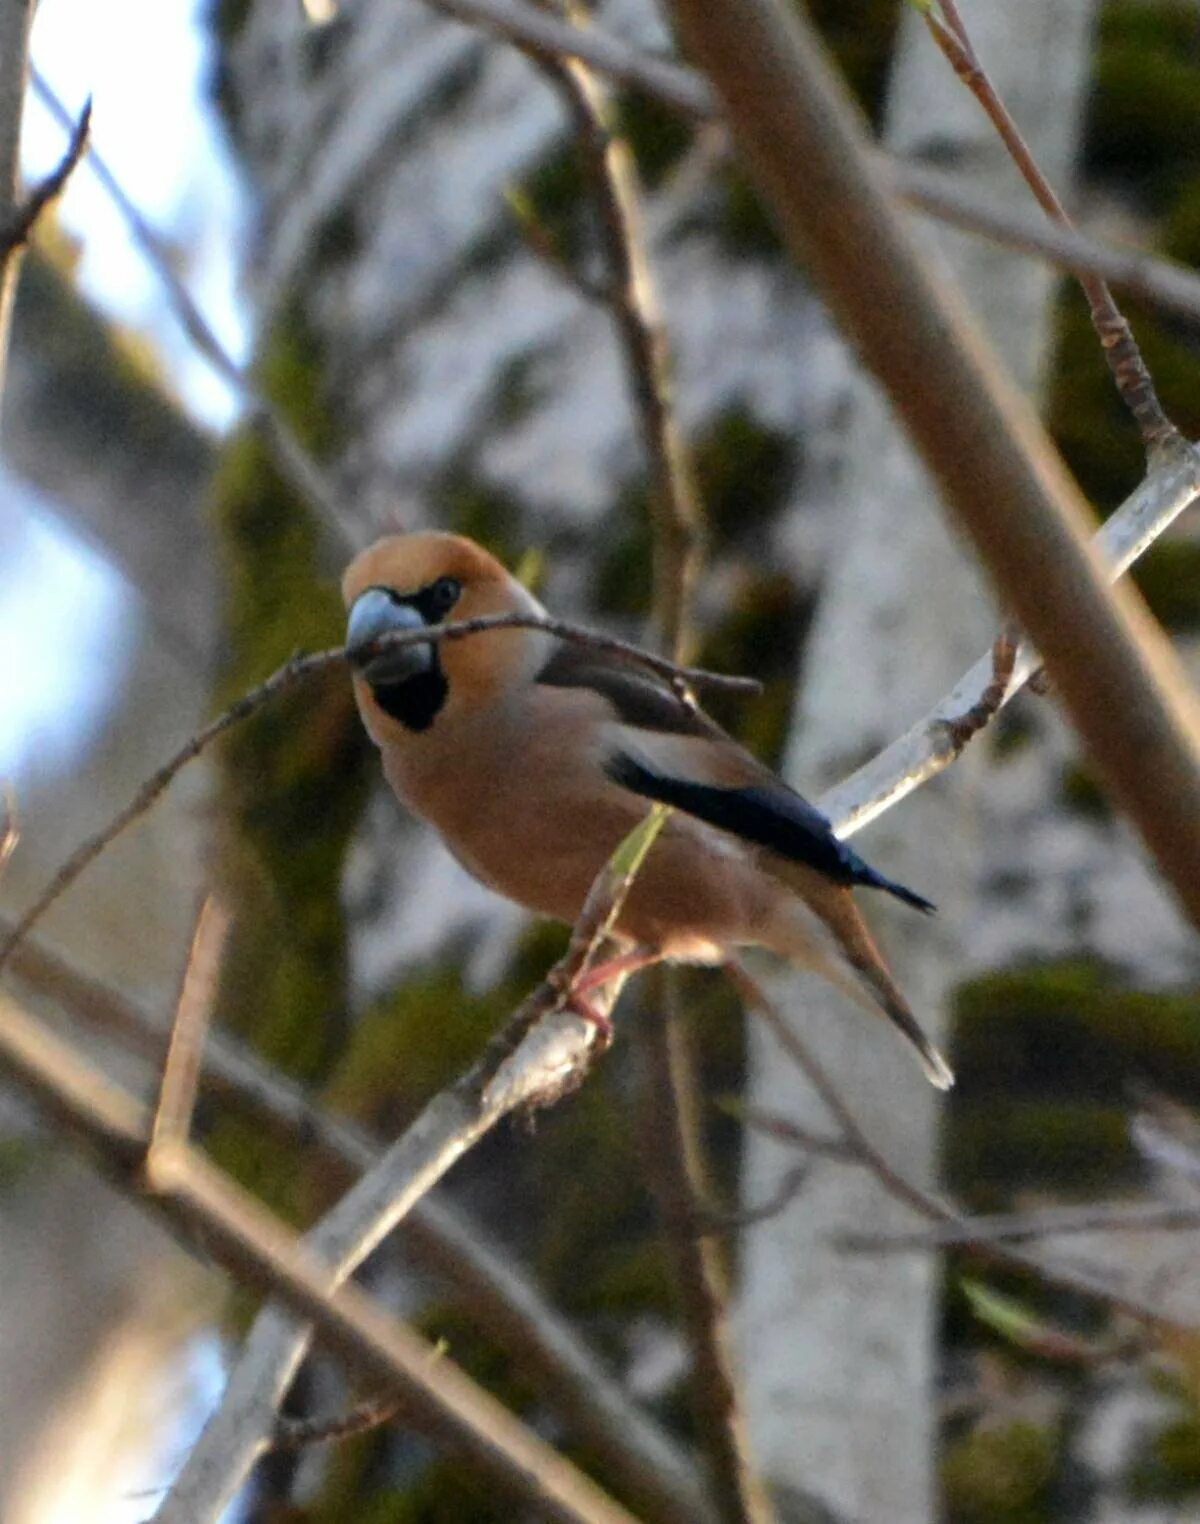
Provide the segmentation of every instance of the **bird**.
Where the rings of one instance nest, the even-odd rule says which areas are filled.
[[[575,1009],[606,1026],[584,1001],[585,989],[659,961],[722,966],[745,947],[760,947],[826,979],[868,1010],[885,1015],[911,1044],[932,1084],[947,1090],[954,1076],[904,998],[854,899],[855,888],[881,890],[923,913],[935,910],[930,901],[877,871],[835,835],[829,819],[702,712],[692,696],[627,655],[568,640],[543,629],[511,626],[451,641],[379,646],[380,637],[488,615],[548,616],[539,601],[483,546],[458,534],[424,530],[385,535],[353,557],[341,581],[348,618],[346,646],[357,708],[381,756],[384,776],[401,803],[430,825],[473,877],[536,914],[572,924],[612,853],[656,801],[671,810],[621,909],[612,934],[619,950],[575,987]]]

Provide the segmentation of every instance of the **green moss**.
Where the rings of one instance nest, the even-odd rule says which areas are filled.
[[[1142,1452],[1133,1463],[1129,1483],[1129,1491],[1134,1499],[1140,1502],[1175,1500],[1200,1494],[1200,1415],[1192,1408],[1148,1437]]]
[[[852,91],[876,126],[880,124],[886,103],[888,79],[898,26],[906,8],[904,0],[861,0],[849,7],[842,0],[798,0],[822,35],[838,62]]]
[[[1102,964],[1079,960],[1011,970],[969,982],[955,997],[953,1047],[960,1082],[950,1107],[945,1142],[945,1165],[954,1185],[978,1205],[997,1205],[1012,1188],[1052,1183],[1080,1190],[1139,1178],[1140,1161],[1127,1136],[1128,1091],[1131,1081],[1143,1082],[1195,1105],[1200,1099],[1200,1029],[1196,1024],[1197,996],[1195,991],[1164,993],[1131,988]]]
[[[717,179],[719,196],[716,209],[711,219],[712,225],[727,253],[735,258],[754,259],[774,259],[784,254],[784,244],[774,220],[746,172],[738,164],[730,163],[720,169]]]
[[[521,185],[521,192],[539,226],[570,263],[584,258],[591,249],[591,199],[586,175],[574,140],[569,138],[554,144],[527,173]]]
[[[520,499],[508,488],[494,482],[470,463],[460,462],[447,468],[433,485],[429,495],[436,522],[448,529],[476,540],[509,566],[513,565],[522,548],[522,529],[523,509]]]
[[[508,982],[482,996],[469,994],[463,987],[460,971],[462,957],[452,955],[444,965],[411,976],[355,1019],[353,1030],[324,1092],[324,1100],[334,1111],[380,1118],[383,1106],[403,1117],[468,1068],[526,991]]]
[[[339,892],[344,854],[365,800],[371,749],[359,724],[345,672],[336,667],[285,693],[228,734],[220,752],[222,818],[226,826],[220,867],[224,890],[237,918],[222,991],[222,1020],[290,1074],[313,1081],[327,1070],[340,1035],[347,1001],[345,935]],[[319,532],[310,512],[279,476],[256,437],[243,433],[230,442],[213,483],[212,516],[223,561],[225,656],[214,700],[222,708],[301,648],[316,649],[339,642],[345,620],[337,590],[318,570]],[[318,452],[331,446],[335,429],[319,398],[319,358],[295,324],[277,335],[258,366],[264,386],[309,448]],[[220,1160],[277,1205],[294,1206],[296,1171],[288,1168],[286,1143],[272,1144],[261,1130],[225,1117],[212,1140]]]
[[[795,676],[801,647],[811,615],[811,603],[781,573],[747,577],[733,598],[727,615],[703,644],[699,657],[701,664],[718,671],[750,675],[763,683],[762,693],[749,697],[718,694],[705,695],[705,707],[763,760],[779,762],[786,742],[793,707]]]
[[[42,372],[54,379],[38,397],[39,412],[47,428],[61,417],[83,459],[90,448],[98,455],[128,453],[129,441],[138,441],[161,475],[187,483],[203,481],[211,449],[205,435],[185,421],[165,385],[158,364],[145,344],[119,328],[99,322],[94,311],[72,286],[68,267],[61,270],[37,252],[25,259],[14,314],[14,343],[39,354]],[[74,250],[59,242],[58,248],[65,267],[75,258]]]
[[[1194,7],[1182,0],[1112,0],[1102,10],[1095,69],[1085,125],[1086,164],[1089,174],[1118,179],[1125,191],[1136,191],[1148,206],[1161,211],[1186,178],[1200,172],[1200,28]]]
[[[1195,266],[1200,264],[1200,164],[1195,175],[1183,186],[1168,209],[1161,230],[1159,244],[1164,254],[1183,263]]]
[[[1077,763],[1064,768],[1060,786],[1060,795],[1065,806],[1075,813],[1100,821],[1112,820],[1112,808],[1107,796],[1087,766]]]
[[[1139,560],[1134,572],[1134,578],[1157,619],[1174,632],[1194,632],[1200,629],[1200,544],[1189,541],[1159,541]]]
[[[954,1120],[946,1148],[947,1180],[954,1191],[977,1200],[982,1192],[1056,1186],[1078,1192],[1111,1188],[1115,1180],[1129,1181],[1136,1175],[1138,1160],[1129,1140],[1126,1112],[1121,1107],[1066,1101],[995,1100],[972,1105]]]
[[[657,187],[684,155],[694,140],[694,130],[682,116],[644,93],[630,91],[620,94],[614,101],[616,131],[625,138],[633,151],[642,183],[649,191]]]
[[[1059,1446],[1058,1432],[1023,1421],[1002,1426],[978,1428],[950,1445],[941,1461],[940,1474],[947,1515],[953,1524],[1042,1524],[1051,1517],[1049,1493],[1057,1465]]]
[[[762,422],[745,402],[731,403],[709,423],[694,444],[695,470],[706,517],[716,541],[725,544],[752,538],[786,503],[801,464],[800,448],[795,437]]]

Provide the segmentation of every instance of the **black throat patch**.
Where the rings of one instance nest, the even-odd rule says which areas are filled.
[[[434,648],[433,663],[429,670],[399,682],[387,684],[372,685],[373,696],[383,711],[413,732],[421,732],[429,729],[444,703],[449,689]]]

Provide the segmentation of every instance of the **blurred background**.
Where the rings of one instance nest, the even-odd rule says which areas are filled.
[[[638,640],[649,616],[652,488],[611,317],[555,268],[599,269],[596,210],[559,97],[516,49],[414,0],[41,1],[34,64],[73,114],[94,97],[93,141],[223,343],[323,467],[350,519],[349,537],[294,493],[244,418],[245,401],[196,352],[155,269],[85,162],[38,231],[19,289],[0,463],[0,769],[18,809],[22,839],[0,882],[0,913],[9,918],[190,730],[293,653],[340,640],[339,568],[382,528],[433,524],[476,536],[529,579],[548,606]],[[949,1101],[935,1100],[890,1035],[798,980],[773,984],[883,1151],[976,1212],[1093,1201],[1194,1200],[1196,1182],[1135,1140],[1147,1115],[1196,1172],[1193,1108],[1200,1102],[1200,951],[1130,830],[1113,814],[1050,699],[1024,694],[948,773],[863,835],[871,861],[940,903],[937,923],[870,906],[905,988],[943,1036],[960,1079]],[[814,796],[915,721],[988,646],[1000,620],[887,413],[786,253],[724,138],[630,90],[613,102],[641,176],[649,254],[673,351],[677,399],[705,509],[707,558],[694,609],[698,660],[763,679],[762,695],[713,706],[722,722]],[[970,1255],[845,1250],[838,1232],[912,1225],[866,1172],[814,1158],[798,1196],[762,1221],[719,1233],[753,1456],[787,1519],[1182,1522],[1200,1504],[1200,1342],[1129,1328],[1110,1307]],[[564,942],[472,883],[381,788],[342,673],[328,673],[238,731],[98,862],[40,928],[40,947],[162,1024],[169,1018],[199,895],[216,885],[237,917],[220,1027],[320,1101],[388,1138],[465,1066]],[[0,1101],[0,1518],[18,1524],[147,1520],[210,1405],[253,1306],[108,1188],[7,1091]],[[445,1190],[474,1235],[526,1275],[683,1453],[697,1442],[676,1283],[655,1200],[655,1092],[635,1028],[655,1014],[634,986],[612,1050],[581,1091],[526,1131],[504,1128],[460,1166]],[[981,54],[1053,180],[1089,231],[1200,265],[1200,7],[1191,0],[972,0],[962,7]],[[955,277],[1103,515],[1138,484],[1142,462],[1076,292],[1037,262],[919,223],[930,259]],[[998,207],[1025,208],[1028,193],[904,0],[811,0],[813,13],[871,123],[892,150],[957,174]],[[683,986],[713,1198],[726,1213],[766,1201],[797,1160],[795,1147],[743,1125],[747,1106],[821,1126],[820,1106],[715,974]],[[270,1459],[235,1515],[245,1519],[489,1522],[513,1517],[467,1469],[394,1425],[324,1453]],[[369,1283],[531,1422],[620,1491],[510,1345],[403,1234],[369,1271]],[[308,1224],[346,1181],[292,1131],[212,1093],[199,1120],[215,1159],[297,1224]],[[1142,1230],[1074,1235],[1055,1247],[1200,1327],[1196,1233]],[[1137,580],[1195,672],[1200,672],[1200,520],[1193,509],[1143,561]],[[24,968],[8,993],[78,1035],[128,1084],[151,1085],[145,1041],[82,1012],[42,970]],[[1198,326],[1130,309],[1167,410],[1190,438],[1200,433]],[[606,0],[600,23],[646,49],[671,45],[653,0]],[[31,97],[23,157],[33,179],[62,156],[64,129]],[[319,1363],[297,1383],[296,1410],[337,1406],[340,1380]]]

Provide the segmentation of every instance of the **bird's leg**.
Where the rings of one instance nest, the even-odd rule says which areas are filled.
[[[596,1008],[587,997],[589,993],[640,969],[661,961],[661,953],[647,948],[637,948],[604,960],[585,970],[572,981],[565,991],[567,1007],[596,1028],[601,1050],[607,1049],[613,1041],[614,1027],[610,1017]]]
[[[607,984],[616,978],[626,976],[641,969],[662,961],[663,955],[660,950],[643,947],[637,947],[626,953],[620,954],[593,965],[572,981],[571,990],[573,994],[583,994]]]

